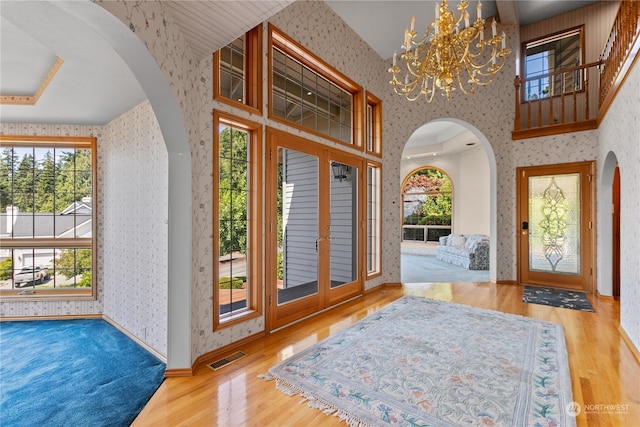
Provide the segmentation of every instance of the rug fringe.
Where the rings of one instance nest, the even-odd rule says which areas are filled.
[[[260,374],[259,377],[268,380],[276,379],[276,388],[283,393],[289,396],[299,395],[303,398],[300,403],[306,402],[308,407],[320,410],[327,415],[332,415],[338,417],[343,421],[344,421],[351,427],[375,427],[354,416],[349,414],[340,409],[337,408],[325,401],[303,391],[297,387],[277,377],[270,373],[266,374]]]
[[[272,373],[268,372],[267,373],[259,374],[256,376],[259,378],[269,381],[276,379],[276,378]]]

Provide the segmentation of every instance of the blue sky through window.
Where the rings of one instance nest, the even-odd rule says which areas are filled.
[[[553,71],[549,66],[549,51],[543,51],[538,53],[527,56],[525,64],[525,76],[527,79],[546,74]],[[527,100],[532,99],[537,99],[548,95],[549,83],[549,78],[547,77],[538,79],[527,82],[525,96]],[[545,93],[542,92],[546,89]]]

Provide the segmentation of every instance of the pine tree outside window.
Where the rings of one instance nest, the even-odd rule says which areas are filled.
[[[95,194],[96,184],[95,150],[96,138],[60,138],[1,136],[2,147],[0,159],[0,240],[0,295],[4,298],[38,299],[42,298],[91,299],[96,297],[95,270]]]

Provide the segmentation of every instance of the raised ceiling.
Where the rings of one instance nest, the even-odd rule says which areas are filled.
[[[127,67],[104,40],[78,37],[74,30],[77,24],[64,10],[73,7],[73,2],[41,1],[34,2],[2,0],[0,4],[0,95],[33,96],[40,90],[40,95],[34,105],[0,105],[0,118],[1,122],[88,124],[105,124],[147,98]],[[195,1],[162,1],[184,35],[186,42],[196,57],[202,59],[290,4],[292,0]],[[326,3],[371,46],[382,58],[390,58],[411,16],[415,14],[418,25],[433,19],[434,1],[351,0],[331,1]],[[517,10],[520,22],[528,23],[588,4],[594,1],[555,1],[545,0],[525,1],[483,1],[483,15],[488,16],[505,9]],[[59,60],[63,62],[51,77],[53,65]],[[470,8],[474,10],[476,2],[472,1]]]

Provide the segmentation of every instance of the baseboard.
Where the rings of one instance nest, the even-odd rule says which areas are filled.
[[[117,329],[128,337],[134,341],[146,350],[167,365],[167,361],[166,356],[161,354],[156,350],[151,347],[139,338],[134,335],[115,321],[106,315],[102,315],[101,318]]]
[[[384,283],[383,286],[386,287],[402,287],[403,285],[402,283],[398,282],[393,282],[389,283]]]
[[[595,292],[597,298],[603,300],[612,301],[616,300],[614,299],[616,298],[610,295],[603,295],[598,291]]]
[[[266,336],[266,332],[262,331],[258,333],[247,337],[241,340],[199,356],[193,364],[191,370],[193,374],[200,367],[206,365],[231,353],[241,350],[241,348],[256,340]]]
[[[402,283],[398,282],[393,282],[389,283],[384,283],[368,289],[363,290],[363,295],[365,295],[369,294],[373,292],[379,291],[385,288],[390,287],[388,288],[403,287]]]
[[[96,314],[94,315],[58,315],[50,316],[52,315],[42,316],[31,316],[9,317],[0,317],[0,322],[7,321],[26,321],[49,320],[64,320],[87,319],[101,319],[104,317],[100,314]]]
[[[164,374],[165,378],[187,377],[189,377],[193,376],[193,372],[192,368],[181,368],[179,369],[166,369]]]
[[[498,280],[497,279],[496,284],[503,285],[520,285],[517,281],[513,280]]]
[[[620,326],[619,325],[618,329],[621,336],[623,340],[624,341],[634,357],[635,357],[637,363],[640,365],[640,351],[636,348],[634,344],[624,329]]]

